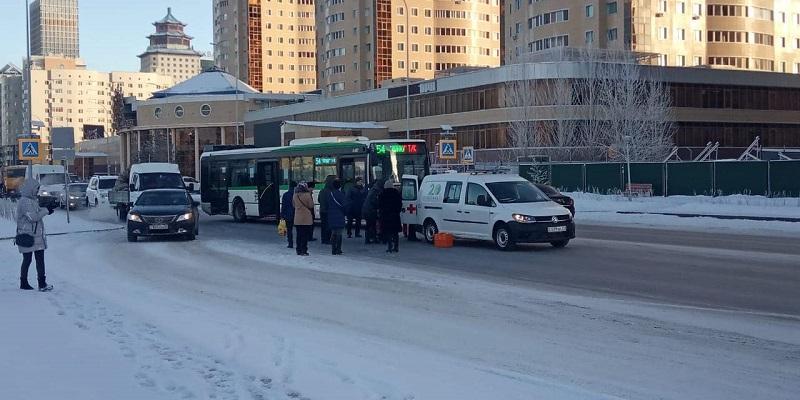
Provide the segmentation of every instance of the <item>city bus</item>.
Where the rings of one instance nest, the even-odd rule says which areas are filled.
[[[19,196],[19,191],[26,177],[27,165],[11,165],[9,166],[2,167],[2,171],[0,174],[2,177],[2,190],[0,190],[0,196],[17,197]]]
[[[232,215],[236,221],[244,221],[248,218],[277,218],[280,212],[280,196],[287,191],[291,181],[298,182],[304,181],[314,186],[313,195],[316,204],[318,195],[328,175],[335,175],[342,181],[345,190],[354,183],[356,177],[362,177],[368,187],[379,180],[392,179],[398,183],[403,175],[417,175],[421,178],[429,174],[430,164],[426,143],[422,140],[372,140],[362,137],[294,139],[289,146],[268,148],[250,148],[205,152],[201,157],[201,197],[203,210],[210,215]]]

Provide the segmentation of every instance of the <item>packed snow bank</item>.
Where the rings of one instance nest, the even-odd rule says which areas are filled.
[[[696,217],[690,218],[655,214],[647,215],[647,213],[689,214],[730,216],[800,218],[800,198],[768,198],[761,196],[736,195],[715,197],[701,196],[641,197],[631,199],[618,195],[603,195],[577,192],[567,194],[575,200],[577,222],[598,223],[631,224],[657,227],[715,231],[722,229],[740,233],[779,234],[793,234],[800,233],[800,223],[775,221],[725,220],[708,217]],[[644,213],[645,215],[620,214],[620,212]]]
[[[47,235],[90,231],[95,230],[105,230],[118,229],[123,226],[117,221],[113,210],[109,208],[100,207],[94,208],[72,210],[69,224],[67,221],[66,210],[56,210],[52,215],[45,217],[44,221],[46,229]],[[16,236],[16,226],[13,220],[15,214],[16,204],[5,199],[0,199],[0,209],[5,210],[0,212],[0,238],[10,238]]]

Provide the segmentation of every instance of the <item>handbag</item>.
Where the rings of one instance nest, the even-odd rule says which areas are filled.
[[[35,239],[33,235],[28,234],[24,233],[17,233],[14,243],[19,247],[28,248],[33,247],[35,243]],[[38,229],[38,221],[34,228],[34,234]]]
[[[278,225],[278,234],[281,236],[286,236],[287,232],[287,227],[286,220],[282,219],[281,219]]]

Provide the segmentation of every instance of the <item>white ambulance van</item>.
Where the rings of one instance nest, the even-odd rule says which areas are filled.
[[[548,243],[557,248],[565,247],[575,236],[575,227],[571,213],[567,209],[552,201],[542,192],[527,180],[515,175],[476,173],[452,173],[426,176],[420,185],[415,175],[404,175],[401,187],[404,204],[402,218],[404,224],[420,226],[426,240],[431,243],[437,232],[448,232],[457,238],[491,240],[499,250],[513,250],[518,243]]]

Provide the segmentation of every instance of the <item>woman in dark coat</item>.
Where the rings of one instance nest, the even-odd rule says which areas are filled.
[[[26,234],[35,238],[32,247],[23,247],[18,244],[18,250],[23,256],[20,277],[20,290],[34,290],[27,281],[29,268],[35,257],[38,281],[38,290],[43,291],[50,291],[54,287],[46,282],[44,253],[47,248],[47,241],[44,223],[44,217],[53,213],[53,208],[40,208],[37,197],[40,185],[34,178],[27,178],[24,182],[20,191],[22,198],[18,201],[16,214],[17,220],[17,234]]]
[[[379,217],[381,225],[381,229],[388,246],[387,253],[399,252],[399,234],[402,230],[402,224],[400,215],[403,207],[401,194],[394,186],[392,180],[387,180],[382,191],[379,202]]]
[[[345,227],[345,222],[346,212],[348,204],[344,193],[341,189],[341,181],[337,179],[332,184],[332,188],[328,193],[329,197],[328,201],[327,218],[327,224],[331,234],[330,242],[331,242],[333,255],[342,255],[342,247],[343,231]]]

